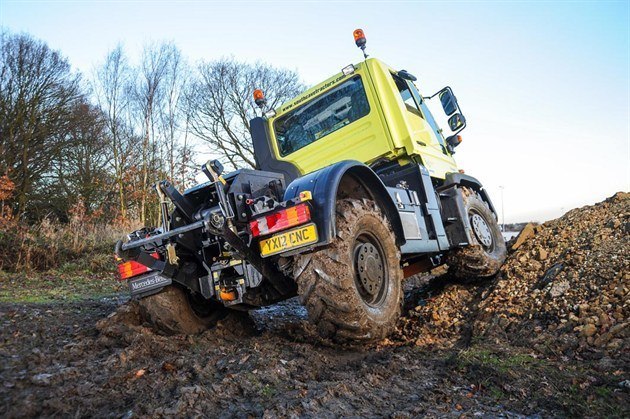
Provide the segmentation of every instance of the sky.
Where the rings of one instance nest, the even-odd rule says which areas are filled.
[[[30,1],[0,0],[0,26],[13,32],[27,32],[61,51],[76,69],[88,75],[113,47],[121,42],[131,57],[138,57],[143,45],[155,41],[174,41],[191,63],[228,56],[250,61],[260,60],[297,71],[309,86],[336,74],[346,65],[363,59],[353,42],[352,31],[361,27],[367,36],[367,52],[394,67],[407,70],[419,78],[417,84],[423,94],[432,94],[447,84],[453,88],[468,124],[455,157],[460,167],[485,184],[504,222],[543,221],[557,217],[572,208],[598,202],[618,191],[630,191],[630,1],[387,1],[310,1],[213,2],[209,1]]]

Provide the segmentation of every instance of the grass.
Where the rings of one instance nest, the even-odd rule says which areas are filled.
[[[526,352],[527,348],[502,347],[477,344],[453,355],[448,362],[473,383],[478,383],[483,390],[481,394],[497,403],[506,403],[511,400],[523,400],[522,412],[536,414],[542,411],[562,412],[569,416],[622,417],[629,413],[623,402],[623,394],[616,389],[617,377],[596,370],[594,366],[585,361],[573,365],[557,361],[538,358]]]
[[[492,350],[484,347],[473,346],[459,353],[458,362],[462,365],[472,365],[477,364],[484,367],[489,367],[496,370],[501,373],[508,373],[512,371],[516,368],[530,368],[534,366],[544,366],[544,361],[529,354],[520,353],[510,354],[498,354]]]
[[[27,225],[16,219],[0,219],[0,302],[27,303],[40,303],[73,301],[104,296],[119,293],[126,289],[125,284],[116,280],[116,263],[113,256],[114,243],[127,226],[112,225],[92,220],[84,212],[80,211],[73,215],[68,223],[64,224],[46,219],[32,225]]]
[[[72,210],[69,221],[62,223],[49,217],[30,224],[15,218],[0,217],[0,270],[12,273],[58,271],[65,272],[83,269],[93,272],[102,272],[110,270],[113,265],[113,252],[115,243],[128,232],[141,227],[137,221],[117,222],[106,222],[100,219],[94,214],[88,214],[85,207],[80,203]]]
[[[126,285],[115,278],[113,274],[109,273],[94,274],[86,271],[66,270],[53,270],[42,273],[31,273],[27,274],[0,272],[0,302],[7,303],[42,303],[66,301],[74,301],[92,298],[98,298],[127,291]]]
[[[270,398],[274,396],[276,393],[277,392],[275,388],[268,384],[265,384],[262,388],[260,392],[261,395],[266,398]]]

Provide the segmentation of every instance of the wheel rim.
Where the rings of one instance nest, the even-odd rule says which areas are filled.
[[[364,233],[355,240],[354,253],[355,283],[358,291],[361,297],[366,304],[373,307],[377,307],[381,305],[385,299],[389,285],[389,277],[387,269],[387,261],[379,241],[372,234]]]
[[[486,250],[491,251],[494,244],[491,230],[487,222],[483,216],[476,212],[471,211],[470,220],[472,227],[474,233],[477,239],[480,243]]]

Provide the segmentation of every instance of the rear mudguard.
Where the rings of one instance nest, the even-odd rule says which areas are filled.
[[[444,221],[445,230],[452,247],[464,247],[471,243],[473,239],[473,235],[472,230],[466,209],[461,188],[464,187],[474,190],[482,200],[486,202],[491,211],[497,220],[497,214],[486,190],[476,178],[460,173],[448,173],[445,180],[437,189],[441,203],[441,210]]]
[[[311,191],[313,201],[312,220],[317,224],[319,239],[318,246],[331,243],[336,235],[336,203],[339,185],[345,176],[351,176],[364,187],[370,196],[379,206],[388,218],[396,235],[396,241],[399,246],[405,242],[402,224],[396,205],[392,200],[384,184],[375,172],[363,163],[352,160],[346,160],[334,164],[296,179],[288,185],[284,195],[284,201],[298,197],[301,191]]]
[[[491,201],[486,189],[483,186],[476,178],[462,173],[447,173],[444,183],[437,188],[438,192],[444,191],[452,186],[457,185],[471,188],[478,193],[482,200],[486,202],[494,215],[498,217],[497,213]]]

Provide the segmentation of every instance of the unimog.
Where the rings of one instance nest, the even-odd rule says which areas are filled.
[[[298,296],[321,335],[337,341],[371,341],[384,338],[392,331],[400,315],[403,301],[402,279],[446,263],[453,277],[467,279],[481,278],[495,275],[506,256],[506,246],[498,226],[496,210],[480,181],[459,171],[453,156],[466,122],[450,86],[426,98],[421,95],[410,72],[395,69],[363,53],[366,60],[343,68],[341,72],[275,109],[267,109],[263,92],[256,90],[253,96],[263,115],[250,120],[251,136],[255,152],[256,170],[242,169],[225,175],[219,160],[209,161],[201,167],[209,181],[180,193],[167,179],[155,185],[161,202],[162,226],[134,231],[116,245],[120,274],[139,303],[146,320],[165,333],[197,333],[209,327],[230,309],[247,311]],[[446,137],[427,107],[428,100],[439,100],[448,120],[450,134]],[[354,31],[356,45],[365,50],[364,31]]]

